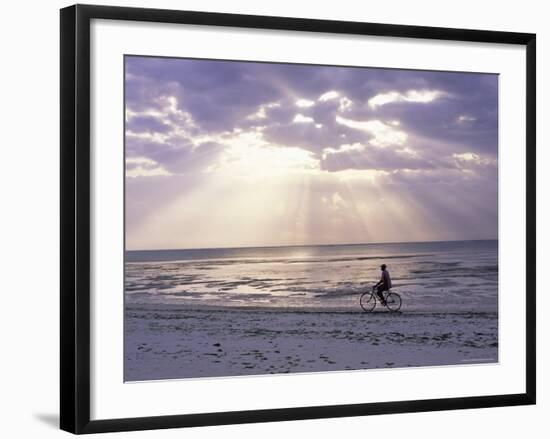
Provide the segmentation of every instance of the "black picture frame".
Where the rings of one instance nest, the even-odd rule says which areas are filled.
[[[74,5],[60,10],[60,62],[61,202],[60,343],[60,428],[76,434],[166,428],[356,416],[536,404],[536,370],[535,211],[536,189],[535,185],[536,133],[536,34],[338,21],[310,19],[103,6]],[[143,417],[137,418],[90,420],[90,411],[90,178],[90,22],[95,19],[170,23],[327,33],[508,44],[526,46],[526,156],[527,160],[526,203],[526,358],[525,393],[489,396],[479,396],[437,399],[260,410]]]

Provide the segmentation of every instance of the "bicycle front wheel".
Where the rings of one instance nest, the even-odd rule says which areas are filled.
[[[402,301],[400,295],[396,293],[392,292],[390,292],[386,297],[386,306],[389,310],[391,312],[396,312],[400,310],[402,303]]]
[[[360,304],[362,308],[365,312],[370,312],[375,308],[376,304],[376,300],[372,292],[366,292],[361,295],[360,300]]]

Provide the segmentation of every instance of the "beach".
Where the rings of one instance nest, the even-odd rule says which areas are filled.
[[[498,362],[498,241],[460,241],[451,242],[181,250],[127,252],[125,288],[125,381],[331,371],[357,369],[415,367]],[[378,278],[382,261],[387,264],[393,283],[392,291],[399,293],[403,301],[400,313],[391,313],[379,303],[373,313],[363,313],[358,299]]]
[[[316,311],[253,309],[191,309],[174,305],[143,305],[129,307],[126,311],[125,348],[125,380],[129,381],[307,372],[451,365],[498,362],[497,313],[401,313],[393,314],[383,310],[368,314],[360,312]]]

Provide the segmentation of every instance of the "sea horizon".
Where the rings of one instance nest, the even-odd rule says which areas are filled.
[[[212,250],[255,249],[283,248],[304,247],[323,247],[346,246],[380,245],[393,244],[417,244],[440,243],[465,242],[488,241],[498,241],[498,238],[477,238],[475,239],[463,239],[441,240],[398,241],[361,242],[357,243],[340,243],[318,244],[287,244],[265,245],[247,245],[243,246],[199,247],[164,248],[140,249],[125,249],[125,252],[142,252],[165,251]]]

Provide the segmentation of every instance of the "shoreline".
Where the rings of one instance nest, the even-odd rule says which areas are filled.
[[[498,315],[498,310],[471,310],[467,309],[452,311],[448,311],[443,308],[435,309],[431,310],[427,309],[407,309],[404,306],[399,312],[391,312],[386,308],[378,303],[372,312],[364,312],[358,302],[356,308],[322,306],[316,307],[312,306],[306,307],[290,306],[286,307],[278,306],[267,306],[249,305],[237,306],[233,305],[229,306],[225,306],[202,304],[197,304],[193,305],[189,304],[163,303],[141,303],[125,304],[125,312],[134,311],[151,311],[214,312],[277,313],[307,314],[305,313],[322,314],[358,314],[367,316],[371,315],[386,314],[396,316],[414,315],[415,316],[430,316],[443,315],[447,316],[456,315]]]

